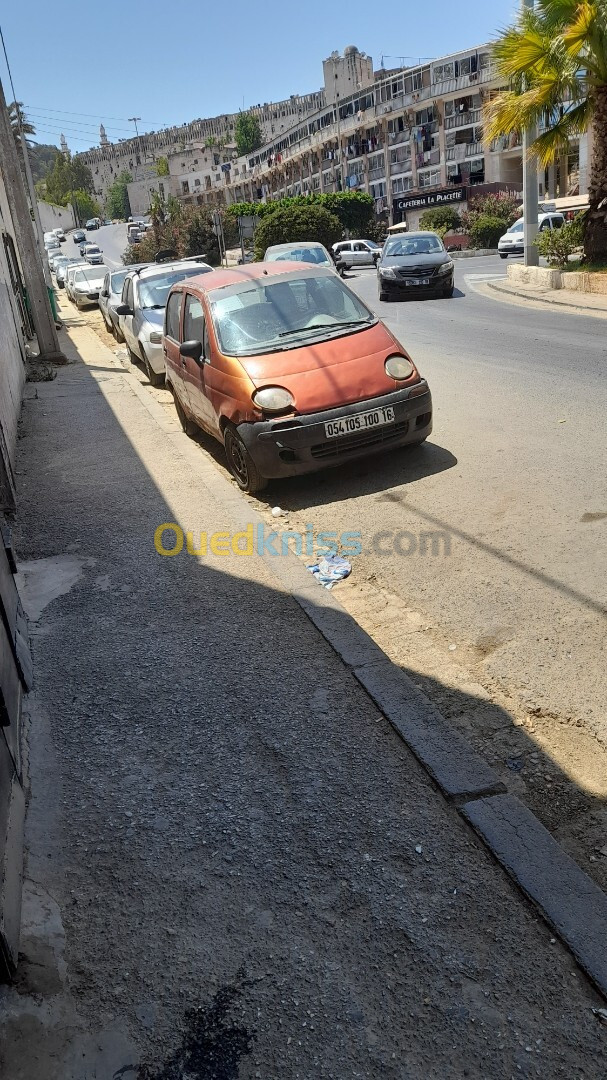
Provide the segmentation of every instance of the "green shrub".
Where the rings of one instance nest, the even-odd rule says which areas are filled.
[[[146,231],[139,243],[128,247],[123,256],[124,265],[142,262],[153,262],[158,251],[171,249],[177,251],[177,257],[182,258],[204,254],[208,263],[214,266],[219,265],[220,259],[218,240],[213,230],[211,214],[207,208],[183,206],[179,203],[177,209],[173,214],[168,213],[166,207],[160,215],[157,205],[152,215],[153,228]]]
[[[572,221],[565,224],[559,229],[545,229],[538,233],[534,241],[539,250],[540,254],[546,258],[550,267],[557,268],[566,268],[570,256],[583,245],[583,219],[581,215]]]
[[[227,218],[237,218],[241,216],[251,216],[262,220],[276,210],[298,206],[320,206],[336,216],[341,223],[343,231],[347,230],[353,235],[367,237],[374,221],[374,205],[372,197],[365,192],[351,192],[319,193],[289,197],[264,203],[243,203],[233,204],[226,209]]]
[[[473,217],[468,230],[472,248],[496,248],[500,238],[506,231],[507,225],[503,218],[488,213],[484,213]]]
[[[327,248],[340,239],[343,229],[338,218],[323,207],[311,204],[278,207],[262,218],[255,235],[255,256],[258,260],[262,259],[267,248],[278,244],[296,242],[320,242]]]
[[[434,207],[426,211],[421,215],[419,223],[419,228],[423,230],[428,230],[437,232],[443,236],[447,231],[461,227],[461,220],[458,212],[451,206]],[[443,233],[438,232],[443,228]]]

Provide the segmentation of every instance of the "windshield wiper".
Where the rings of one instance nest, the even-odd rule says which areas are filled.
[[[331,329],[338,330],[344,328],[355,326],[370,325],[370,320],[353,320],[344,322],[336,323],[316,324],[312,326],[302,327],[289,330],[279,333],[279,338],[303,332],[313,331],[323,329]]]

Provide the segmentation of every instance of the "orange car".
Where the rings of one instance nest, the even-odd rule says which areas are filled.
[[[179,416],[185,429],[197,424],[223,443],[229,467],[241,489],[252,492],[262,489],[268,479],[301,474],[393,447],[423,442],[432,431],[431,391],[398,341],[364,303],[343,283],[332,269],[289,262],[271,262],[215,271],[181,281],[172,287],[166,307],[163,343],[167,383],[173,391]]]

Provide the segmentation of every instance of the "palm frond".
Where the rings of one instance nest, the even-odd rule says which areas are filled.
[[[568,152],[571,138],[586,131],[592,119],[593,106],[591,102],[587,99],[565,113],[533,142],[529,149],[530,156],[538,160],[542,167],[546,167],[558,160],[561,155]]]

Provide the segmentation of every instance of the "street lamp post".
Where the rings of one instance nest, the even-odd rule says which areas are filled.
[[[523,171],[523,207],[524,229],[524,261],[527,266],[539,266],[539,252],[534,240],[538,231],[538,187],[537,166],[535,160],[529,160],[529,149],[537,137],[537,126],[533,126],[523,129],[522,136]],[[533,10],[534,6],[534,0],[521,0],[522,11]]]

